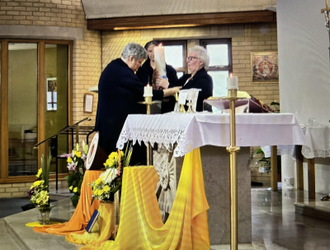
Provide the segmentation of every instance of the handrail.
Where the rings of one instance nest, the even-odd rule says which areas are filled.
[[[70,129],[71,129],[76,126],[80,123],[87,120],[89,121],[92,119],[89,117],[87,117],[74,124],[70,126],[67,126],[62,129],[57,133],[40,142],[35,145],[34,144],[34,149],[37,149],[39,145],[49,140],[54,137],[55,137],[64,132]]]
[[[77,127],[76,132],[76,139],[78,143],[79,137],[78,139],[79,127],[78,125],[82,122],[87,120],[89,121],[92,119],[89,117],[87,117],[70,126],[67,126],[62,129],[57,133],[38,143],[34,146],[34,149],[38,149],[38,146],[41,144],[50,140],[51,156],[56,158],[56,193],[58,189],[58,155],[57,157],[58,151],[57,153],[58,149],[57,145],[58,143],[58,136],[63,133],[70,129],[72,130],[72,144],[73,142],[73,128],[76,127]]]

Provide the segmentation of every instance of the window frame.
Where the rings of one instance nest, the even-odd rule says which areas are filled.
[[[38,121],[38,142],[45,140],[45,119],[46,99],[45,92],[46,94],[45,83],[45,48],[46,44],[68,45],[68,119],[68,123],[72,125],[73,115],[73,105],[72,101],[73,91],[73,41],[65,40],[53,40],[31,39],[0,39],[1,49],[0,48],[1,64],[0,98],[0,132],[0,183],[15,183],[31,181],[35,180],[35,176],[9,176],[8,169],[8,164],[9,160],[8,153],[8,123],[7,119],[8,115],[8,55],[8,47],[10,43],[37,43],[37,80],[38,102],[37,107]],[[43,155],[48,155],[49,148],[44,143],[38,147],[38,159]],[[38,168],[42,167],[39,160],[38,161]],[[67,174],[59,174],[59,177],[63,177]],[[71,145],[70,140],[68,145]]]
[[[228,45],[228,60],[229,64],[226,66],[221,65],[213,66],[208,68],[208,71],[228,71],[229,73],[229,74],[233,72],[232,53],[232,42],[231,38],[219,38],[217,39],[201,39],[200,42],[200,46],[204,47],[206,50],[206,46],[208,45],[215,44],[224,44]]]
[[[187,40],[163,40],[160,42],[164,45],[163,46],[180,45],[184,46],[183,47],[183,67],[177,68],[174,69],[178,72],[182,72],[184,75],[187,71],[187,64],[186,60],[187,54]]]

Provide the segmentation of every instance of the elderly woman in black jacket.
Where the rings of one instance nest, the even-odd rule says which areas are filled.
[[[98,102],[95,126],[95,130],[99,132],[99,144],[104,151],[108,154],[116,150],[116,143],[126,118],[130,114],[142,114],[146,112],[145,106],[137,103],[144,100],[143,95],[145,84],[141,82],[135,73],[140,67],[145,59],[147,58],[147,53],[141,45],[134,43],[128,43],[122,51],[121,57],[110,62],[101,74],[98,87]],[[162,100],[164,97],[172,95],[180,90],[178,88],[165,88],[161,90],[153,90],[153,100]],[[137,154],[136,149],[133,156]],[[141,164],[146,164],[143,162],[138,162]]]
[[[201,89],[198,96],[196,108],[196,111],[203,111],[203,101],[209,97],[213,95],[213,81],[211,76],[207,73],[205,69],[207,69],[209,65],[209,57],[208,53],[206,49],[200,46],[195,46],[189,49],[189,53],[187,58],[188,68],[191,74],[185,74],[173,85],[170,84],[170,87],[175,85],[176,86],[182,86],[182,89],[187,89],[194,88]]]

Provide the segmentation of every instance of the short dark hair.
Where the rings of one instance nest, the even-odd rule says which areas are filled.
[[[147,42],[144,47],[147,51],[148,49],[148,47],[153,44],[153,45],[158,46],[159,44],[157,41],[153,40],[148,42]]]

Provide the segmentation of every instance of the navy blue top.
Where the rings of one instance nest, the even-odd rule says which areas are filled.
[[[198,95],[197,103],[196,107],[196,111],[203,111],[203,101],[209,97],[213,95],[213,82],[212,77],[208,74],[204,68],[203,68],[196,72],[196,74],[186,83],[188,84],[184,85],[189,77],[191,77],[191,74],[186,74],[181,77],[173,86],[170,85],[170,87],[176,86],[183,86],[182,89],[186,89],[195,88],[201,89],[201,90]]]
[[[150,59],[148,58],[135,74],[139,77],[138,78],[146,85],[149,80],[151,85],[151,83],[152,77],[154,69],[150,66]],[[171,103],[175,102],[175,98],[172,96],[168,96],[170,97],[166,97],[162,103],[161,112],[164,113],[168,112],[173,111],[174,107],[175,106]],[[178,79],[176,70],[170,65],[166,65],[166,74],[170,85],[175,83]]]
[[[138,102],[143,100],[144,85],[134,73],[133,70],[124,62],[119,58],[110,62],[104,70],[101,75],[98,86],[98,102],[95,126],[95,130],[99,131],[99,135],[106,138],[112,146],[111,145],[112,151],[116,151],[116,143],[122,128],[126,119],[129,114],[146,114],[146,106],[138,103]],[[163,100],[163,90],[153,90],[153,100]]]

